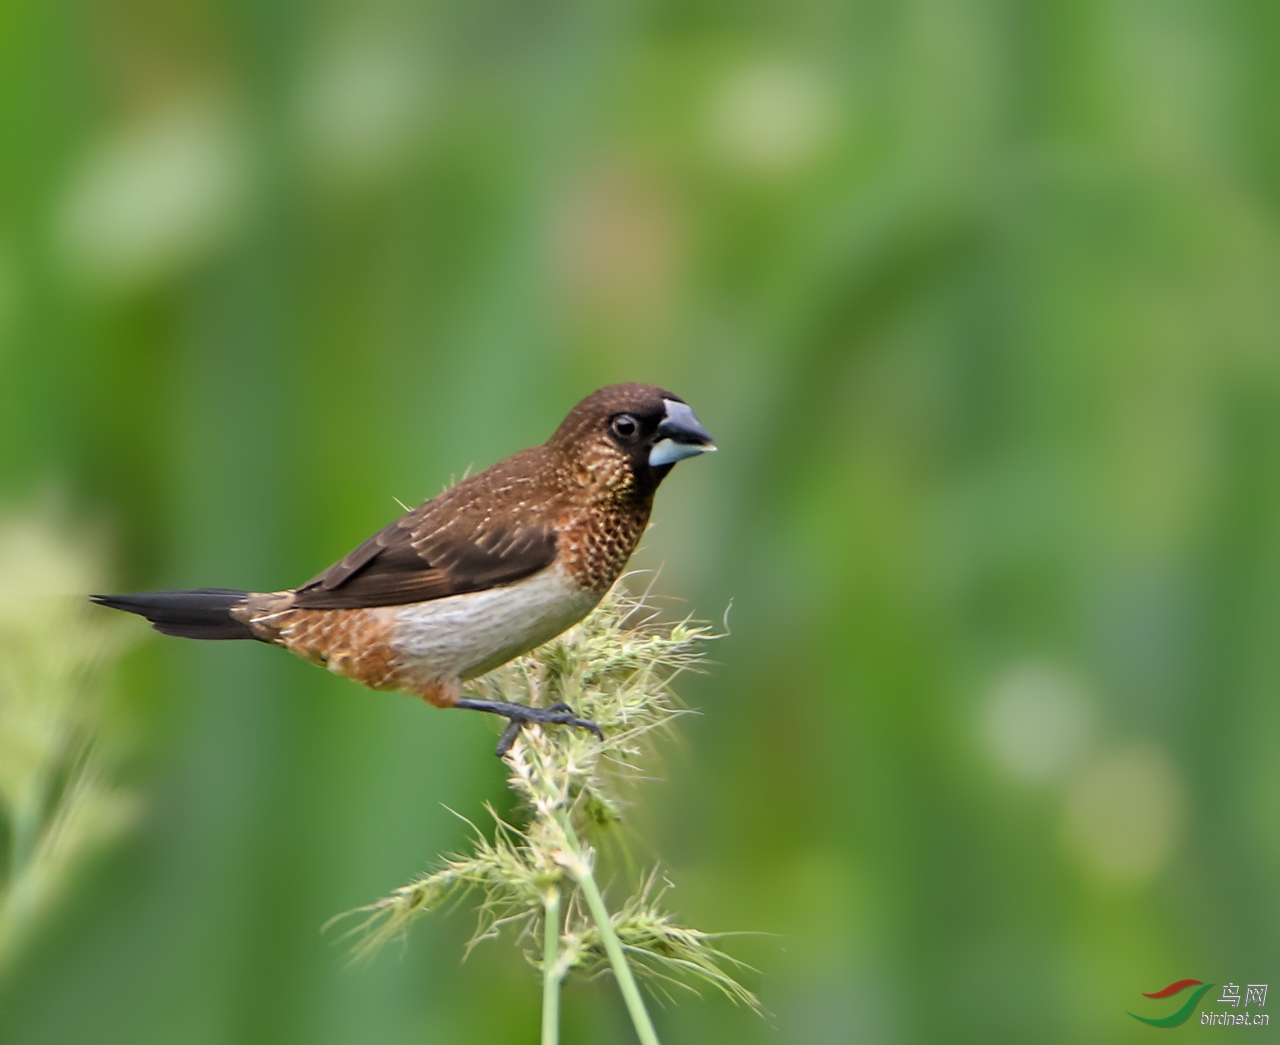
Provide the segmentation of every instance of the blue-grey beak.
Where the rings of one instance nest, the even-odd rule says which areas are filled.
[[[713,452],[717,449],[712,438],[686,403],[664,398],[665,416],[656,429],[657,439],[650,452],[648,462],[651,467],[673,464],[681,460],[707,452]]]

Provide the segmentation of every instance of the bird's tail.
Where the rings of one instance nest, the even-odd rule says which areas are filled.
[[[197,589],[187,590],[147,592],[119,595],[91,595],[91,600],[98,604],[143,616],[161,633],[188,638],[212,640],[252,639],[258,638],[248,624],[235,618],[231,611],[248,597],[248,592],[224,589]]]

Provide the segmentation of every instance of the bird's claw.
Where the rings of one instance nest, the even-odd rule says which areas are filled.
[[[495,749],[495,756],[501,759],[508,753],[523,726],[523,721],[517,718],[508,719],[507,724]]]
[[[508,716],[508,724],[501,737],[494,754],[500,758],[505,756],[513,744],[521,728],[530,723],[566,725],[591,731],[599,740],[604,741],[603,732],[597,723],[577,717],[565,703],[560,703],[544,708],[527,707],[522,712]]]
[[[500,758],[505,756],[513,744],[521,728],[528,723],[567,725],[590,730],[599,740],[604,741],[603,731],[597,723],[577,717],[570,706],[562,702],[543,708],[510,702],[483,700],[476,698],[462,698],[457,701],[455,707],[484,711],[500,715],[508,719],[508,724],[494,753]]]

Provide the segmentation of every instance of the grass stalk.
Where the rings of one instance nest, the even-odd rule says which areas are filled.
[[[544,941],[542,965],[543,977],[543,993],[541,1045],[558,1045],[560,987],[566,970],[562,967],[559,956],[560,913],[561,899],[559,887],[554,885],[545,893],[543,901],[544,913]]]
[[[596,924],[605,950],[639,1039],[642,1045],[660,1045],[637,984],[613,925],[613,920],[594,877],[590,850],[584,851],[567,816],[562,814],[559,818],[573,859],[568,862],[567,869],[579,886],[592,918]]]

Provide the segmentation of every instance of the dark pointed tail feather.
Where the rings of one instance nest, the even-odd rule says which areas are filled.
[[[247,624],[231,616],[231,609],[241,603],[249,593],[242,591],[222,589],[186,590],[147,592],[119,595],[91,595],[89,599],[98,604],[143,616],[161,633],[182,637],[211,640],[254,639],[258,637]]]

